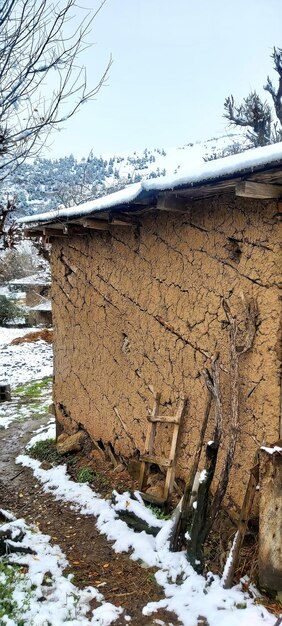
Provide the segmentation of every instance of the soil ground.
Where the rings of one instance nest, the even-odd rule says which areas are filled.
[[[131,626],[156,626],[155,620],[161,620],[162,626],[180,626],[176,615],[161,609],[150,617],[142,616],[142,609],[149,601],[157,601],[164,597],[164,592],[156,583],[153,568],[144,568],[130,559],[128,554],[116,554],[111,547],[111,543],[97,530],[94,516],[85,517],[72,510],[69,504],[54,499],[51,495],[44,492],[39,482],[35,479],[31,470],[15,464],[15,457],[23,451],[24,447],[31,437],[31,433],[38,428],[38,419],[30,419],[23,421],[14,421],[7,430],[0,430],[0,506],[11,511],[17,516],[38,527],[40,531],[49,535],[53,544],[58,544],[65,554],[70,564],[67,571],[74,575],[74,583],[79,587],[83,588],[88,585],[96,587],[103,593],[105,600],[124,608],[123,615],[115,622],[115,626],[124,626],[127,622],[123,619],[126,614],[131,615]],[[75,479],[80,470],[86,467],[95,471],[95,476],[91,484],[92,488],[104,497],[110,497],[113,487],[119,491],[132,490],[137,489],[137,483],[126,471],[116,471],[112,464],[95,453],[95,458],[83,452],[66,455],[61,461],[67,463],[69,474]],[[211,551],[209,562],[213,571],[221,571],[220,556],[221,552],[220,535],[233,533],[233,529],[224,516],[219,518],[219,532],[213,534],[207,548]],[[239,582],[241,575],[255,566],[254,546],[252,541],[244,550],[244,563],[240,565],[236,577]],[[279,615],[282,606],[264,596],[263,603],[274,614]],[[41,424],[47,423],[51,416],[47,415],[40,419]],[[42,462],[46,470],[50,465],[47,461]]]
[[[103,593],[105,600],[124,608],[123,616],[115,622],[116,626],[125,625],[124,615],[128,614],[132,618],[130,624],[134,626],[154,626],[156,619],[162,620],[165,626],[179,626],[179,622],[174,614],[161,610],[148,617],[142,615],[142,608],[150,601],[158,600],[164,597],[163,590],[156,584],[153,568],[144,569],[125,554],[116,554],[105,537],[98,532],[94,518],[82,516],[72,510],[69,504],[56,500],[50,495],[45,493],[40,484],[34,477],[30,469],[15,464],[15,457],[23,451],[24,446],[30,438],[31,432],[39,426],[35,420],[28,420],[24,422],[13,422],[7,430],[0,430],[0,497],[1,507],[12,511],[16,516],[24,518],[28,522],[36,525],[40,531],[51,536],[52,543],[60,545],[70,564],[68,571],[74,573],[76,586],[82,587],[93,585]],[[122,482],[122,476],[118,479]]]

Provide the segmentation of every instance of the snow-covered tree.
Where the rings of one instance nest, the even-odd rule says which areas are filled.
[[[251,92],[240,104],[236,106],[233,95],[226,98],[224,105],[224,117],[228,119],[231,125],[244,128],[246,129],[246,136],[251,146],[262,146],[282,140],[282,49],[278,48],[274,48],[272,56],[274,63],[274,69],[278,73],[279,79],[277,89],[269,77],[264,88],[271,96],[274,108],[266,101],[262,100],[256,91]]]

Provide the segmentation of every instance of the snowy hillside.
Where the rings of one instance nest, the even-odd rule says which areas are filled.
[[[243,136],[237,133],[211,139],[204,142],[188,143],[176,148],[161,148],[145,149],[141,152],[135,152],[130,155],[121,153],[101,156],[97,157],[92,154],[79,161],[72,155],[55,160],[38,158],[33,162],[25,163],[19,167],[14,175],[1,182],[1,195],[6,197],[7,193],[16,196],[17,211],[15,217],[51,210],[59,205],[66,206],[72,206],[123,188],[127,185],[145,179],[155,178],[160,176],[180,174],[182,169],[186,171],[190,164],[193,169],[204,161],[242,151],[248,147]]]

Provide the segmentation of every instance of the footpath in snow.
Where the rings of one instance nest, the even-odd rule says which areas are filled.
[[[205,618],[210,626],[274,626],[276,619],[261,605],[255,604],[253,599],[238,586],[228,590],[223,589],[221,578],[211,574],[206,578],[197,574],[189,564],[184,552],[173,553],[169,550],[168,541],[171,525],[171,520],[161,522],[145,507],[140,498],[139,502],[131,499],[128,493],[117,495],[115,504],[101,498],[86,484],[76,483],[69,478],[65,466],[59,466],[46,470],[42,468],[40,462],[24,454],[17,457],[17,462],[32,469],[35,476],[42,484],[46,492],[51,492],[54,498],[70,503],[82,515],[95,516],[98,529],[113,543],[113,550],[117,552],[130,552],[130,558],[144,562],[149,566],[158,568],[155,575],[157,582],[164,588],[164,598],[156,603],[148,603],[143,609],[143,614],[152,615],[156,609],[161,607],[175,612],[183,626],[197,626],[199,614]],[[125,506],[152,524],[161,526],[156,538],[144,532],[136,533],[118,518],[117,511]],[[48,430],[38,436],[49,438]]]
[[[44,490],[60,501],[67,502],[82,516],[92,516],[100,532],[113,542],[112,549],[118,553],[129,553],[131,559],[156,568],[156,580],[163,589],[163,598],[158,602],[149,602],[143,608],[143,615],[153,616],[158,607],[174,612],[183,626],[198,626],[200,615],[208,626],[274,626],[277,619],[237,586],[229,590],[223,589],[221,577],[210,574],[206,577],[197,575],[188,562],[184,552],[171,553],[167,544],[172,521],[160,521],[144,505],[136,493],[137,501],[132,499],[128,493],[116,495],[115,504],[102,498],[87,485],[73,482],[67,474],[65,465],[44,469],[40,462],[30,457],[28,451],[35,441],[54,436],[54,421],[50,420],[49,427],[40,427],[24,453],[17,457],[17,463],[32,470],[36,478],[42,485]],[[79,626],[108,626],[123,617],[125,623],[131,620],[121,607],[107,603],[98,589],[91,587],[81,590],[74,586],[71,579],[62,574],[68,562],[58,545],[51,546],[49,536],[41,534],[37,529],[26,525],[24,521],[12,519],[6,523],[14,530],[15,541],[20,528],[25,534],[22,544],[31,549],[31,554],[12,554],[10,560],[27,566],[27,571],[17,579],[12,599],[19,610],[22,626]],[[12,338],[26,333],[29,329],[0,330],[1,357],[1,378],[3,378],[3,368],[11,383],[15,385],[52,374],[52,348],[43,342],[13,346],[6,345]],[[117,513],[119,508],[125,506],[161,529],[155,538],[145,532],[136,533],[120,520]],[[6,615],[1,617],[4,626],[17,626],[19,621]],[[7,586],[6,574],[0,571],[0,586]],[[90,603],[94,598],[100,605],[89,613]],[[0,563],[7,557],[0,557]],[[156,625],[161,621],[155,620]]]

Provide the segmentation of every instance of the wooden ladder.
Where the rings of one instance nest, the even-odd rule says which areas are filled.
[[[160,399],[160,393],[156,393],[154,405],[152,412],[148,417],[149,424],[145,444],[145,453],[140,458],[141,463],[139,481],[139,489],[143,498],[150,502],[163,505],[166,502],[173,487],[175,473],[176,457],[176,451],[180,424],[186,409],[187,399],[180,400],[176,415],[170,416],[163,416],[159,415]],[[156,429],[157,423],[172,424],[174,425],[169,456],[168,458],[160,457],[154,455],[154,444],[156,433]],[[155,464],[166,469],[166,476],[163,494],[162,498],[148,494],[142,492],[146,486],[151,464]]]

